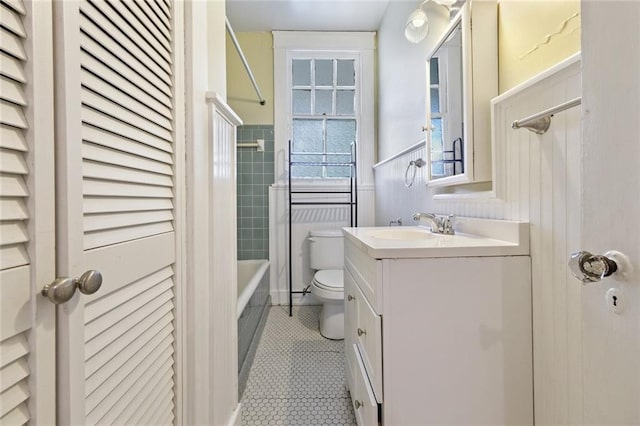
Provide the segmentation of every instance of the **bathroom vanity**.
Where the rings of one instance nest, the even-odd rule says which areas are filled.
[[[345,228],[345,346],[347,379],[358,424],[396,426],[448,424],[533,425],[533,415],[531,290],[528,224],[513,222],[461,218],[456,225],[457,235],[437,235],[422,227]]]

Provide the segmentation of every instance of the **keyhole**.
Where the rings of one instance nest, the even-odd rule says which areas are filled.
[[[617,306],[617,301],[618,297],[615,295],[612,296],[613,304],[614,307]]]

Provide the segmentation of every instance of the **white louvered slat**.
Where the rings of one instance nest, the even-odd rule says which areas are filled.
[[[28,285],[30,276],[31,268],[30,264],[24,266],[11,268],[0,271],[0,308],[0,335],[5,337],[18,335],[28,330],[31,326],[31,291]]]
[[[147,17],[148,21],[152,23],[152,24],[165,39],[170,43],[172,39],[172,34],[168,31],[166,31],[166,27],[158,22],[155,13],[151,9],[147,1],[142,0],[135,0],[130,3],[136,6],[131,8],[133,10],[137,9],[137,11]]]
[[[24,5],[23,0],[1,0],[0,3],[4,4],[10,8],[15,12],[21,15],[26,15],[26,10]]]
[[[8,78],[2,77],[0,79],[0,98],[8,102],[23,106],[26,105],[26,97],[23,88],[23,83]]]
[[[85,232],[89,232],[106,230],[118,228],[130,227],[145,224],[173,221],[173,215],[172,211],[161,211],[148,211],[121,213],[115,214],[111,213],[107,214],[90,215],[85,216],[84,223]]]
[[[163,305],[156,311],[146,317],[129,329],[121,333],[117,340],[105,343],[111,343],[105,347],[103,339],[99,336],[91,341],[94,341],[92,348],[104,348],[100,351],[96,353],[87,352],[86,370],[86,377],[89,377],[101,368],[107,368],[106,363],[112,363],[116,366],[121,364],[115,361],[114,357],[119,357],[123,359],[127,359],[140,348],[135,349],[139,339],[143,335],[147,335],[148,339],[173,320],[173,316],[171,310],[173,307],[170,302]]]
[[[29,193],[28,189],[24,180],[21,175],[4,174],[0,174],[0,194],[6,197],[27,197]]]
[[[29,411],[27,407],[26,403],[22,403],[8,413],[0,419],[0,424],[13,425],[22,425],[26,424],[30,420]]]
[[[87,396],[86,401],[87,412],[90,413],[101,404],[108,406],[114,405],[121,397],[121,390],[128,389],[144,374],[144,372],[164,361],[173,354],[172,339],[170,334],[163,339],[159,345],[151,342],[121,366],[104,382],[100,386],[96,391]]]
[[[28,168],[23,153],[18,151],[3,149],[0,148],[0,166],[3,173],[26,175],[28,172]]]
[[[112,22],[115,27],[119,28],[122,33],[126,34],[126,37],[140,49],[145,52],[146,56],[167,73],[171,74],[171,67],[170,52],[165,52],[166,56],[160,53],[161,46],[155,42],[154,38],[148,34],[140,34],[140,30],[144,31],[144,27],[133,27],[130,22],[123,18],[113,5],[118,3],[116,2],[109,3],[104,1],[88,0],[91,4]],[[123,10],[127,9],[120,4]],[[136,21],[133,21],[135,26]]]
[[[0,242],[2,246],[11,245],[28,242],[29,238],[28,232],[25,223],[21,221],[14,221],[12,222],[9,221],[5,222],[0,222],[0,233],[1,237]]]
[[[84,204],[84,214],[96,213],[119,212],[137,211],[172,210],[173,206],[172,200],[168,199],[147,199],[125,198],[113,198],[109,199],[97,197],[85,197]]]
[[[0,3],[0,20],[1,26],[18,36],[24,38],[26,37],[26,32],[23,25],[21,17],[15,13],[15,10],[10,9],[7,5]]]
[[[82,99],[83,105],[87,105],[94,109],[117,119],[122,122],[163,139],[166,141],[172,141],[172,136],[171,130],[168,130],[145,118],[124,108],[122,105],[104,98],[104,97],[90,90],[83,90],[82,95]]]
[[[171,425],[173,418],[173,391],[168,390],[168,385],[173,381],[173,377],[167,376],[164,380],[155,385],[155,389],[160,390],[164,390],[164,393],[160,393],[160,402],[156,401],[150,397],[145,398],[140,407],[127,422],[130,424],[142,424],[165,425]],[[153,394],[159,394],[157,391]]]
[[[0,52],[0,75],[22,83],[26,83],[26,78],[22,62],[18,59],[12,56],[7,55],[3,52]]]
[[[84,245],[86,250],[90,250],[96,248],[118,243],[129,241],[146,237],[165,233],[173,231],[173,227],[171,223],[167,222],[158,223],[125,228],[120,228],[99,232],[85,233]]]
[[[14,198],[2,197],[0,200],[0,218],[10,221],[25,220],[28,218],[28,211],[24,200],[19,198]]]
[[[128,79],[123,77],[117,70],[114,64],[106,64],[97,59],[88,51],[82,51],[82,68],[86,73],[90,73],[109,83],[149,109],[154,111],[171,121],[172,118],[169,102],[165,95],[156,90],[152,90],[152,94],[147,93],[143,88],[148,89],[149,87],[148,83]]]
[[[26,248],[23,244],[17,244],[19,245],[0,246],[0,269],[6,269],[26,265],[29,263],[29,259],[28,254]]]
[[[158,5],[160,9],[169,20],[171,19],[170,5],[165,1],[161,0],[155,0],[156,4]]]
[[[28,127],[26,118],[23,111],[22,106],[2,100],[0,103],[0,122],[4,124],[22,129],[26,129]]]
[[[18,151],[26,152],[28,148],[24,133],[21,129],[9,126],[4,125],[0,125],[0,148],[8,149],[12,149]]]
[[[123,287],[109,294],[108,297],[102,297],[94,299],[90,303],[86,305],[85,316],[85,322],[88,324],[97,318],[104,315],[113,310],[117,307],[143,293],[169,278],[173,275],[173,271],[171,267],[167,267],[150,274],[135,282]],[[85,340],[89,340],[92,336],[98,334],[85,331]]]
[[[25,335],[21,333],[5,340],[0,343],[0,368],[3,368],[8,365],[25,356],[29,353],[29,346]]]
[[[81,33],[81,50],[111,70],[129,81],[134,85],[163,104],[168,108],[171,108],[171,94],[161,88],[156,87],[148,78],[153,78],[151,73],[146,68],[142,68],[136,63],[131,62],[131,55],[125,51],[112,51],[96,41],[88,34]],[[82,65],[86,68],[93,70],[92,64],[83,62]],[[95,71],[100,75],[108,76],[101,72]]]
[[[171,188],[158,186],[140,185],[131,183],[111,182],[89,179],[85,179],[84,184],[84,191],[85,195],[103,196],[124,197],[153,198],[165,198],[169,199],[173,197],[173,192]]]
[[[152,160],[166,164],[173,164],[173,160],[171,154],[165,151],[134,141],[95,127],[85,124],[82,130],[83,140],[89,143],[101,146],[132,155],[139,158],[143,158],[148,160]]]
[[[170,29],[170,24],[168,16],[158,7],[158,5],[152,1],[145,1],[146,5],[148,6],[148,10],[151,11],[150,18],[155,22],[157,22],[161,29],[168,30]]]
[[[27,361],[24,357],[15,362],[8,365],[4,367],[0,368],[0,393],[17,384],[29,376],[29,369]]]
[[[113,181],[152,185],[157,186],[171,187],[173,183],[172,177],[161,174],[148,172],[100,163],[87,160],[83,162],[83,169],[86,178],[100,179]]]
[[[3,28],[0,28],[0,49],[7,54],[21,60],[26,60],[27,58],[21,37]]]
[[[96,93],[129,111],[133,111],[138,115],[155,124],[169,131],[172,131],[171,122],[171,117],[166,117],[159,113],[154,109],[148,107],[132,96],[121,88],[115,86],[112,82],[107,82],[86,71],[82,73],[82,83],[84,87],[88,88],[94,93]],[[96,109],[96,105],[92,105]]]
[[[171,165],[149,159],[143,156],[136,156],[129,153],[115,150],[90,143],[83,143],[83,158],[87,160],[91,160],[95,162],[99,162],[111,165],[115,165],[163,175],[173,175],[173,170]]]
[[[140,10],[136,8],[134,2],[121,2],[113,0],[108,0],[108,3],[124,17],[130,25],[134,26],[143,36],[151,44],[155,47],[158,52],[170,63],[174,62],[171,58],[171,45],[167,39],[158,33],[153,24],[143,13],[135,13]]]
[[[4,416],[24,402],[29,398],[29,394],[28,385],[26,381],[21,381],[21,382],[5,391],[0,396],[0,418]]]
[[[148,407],[142,416],[130,416],[126,422],[130,423],[156,425],[171,425],[173,420],[173,410],[174,406],[173,401],[173,390],[167,389],[162,393],[157,393],[154,398],[148,398]],[[162,389],[167,387],[165,384],[162,383],[156,387]],[[168,378],[167,381],[171,382],[173,378]],[[123,415],[118,418],[128,418]]]
[[[132,126],[126,124],[106,114],[94,110],[87,107],[82,109],[82,118],[84,122],[94,126],[124,137],[170,153],[172,149],[171,143],[154,135],[150,134]]]
[[[88,416],[89,420],[96,418],[100,423],[109,424],[113,424],[118,415],[129,405],[132,404],[136,407],[135,413],[142,411],[143,407],[140,406],[149,396],[168,387],[172,381],[173,372],[172,368],[173,364],[173,358],[171,357],[159,365],[155,365],[150,369],[146,371],[138,381],[134,383],[132,387],[124,391],[121,397],[113,407],[106,407],[100,406]],[[164,385],[159,389],[159,384]],[[128,422],[126,424],[133,424]]]
[[[125,36],[123,32],[104,17],[100,12],[87,2],[83,2],[81,9],[83,18],[81,24],[81,28],[96,39],[104,43],[106,47],[115,52],[120,51],[126,51],[137,63],[136,68],[148,70],[146,74],[150,76],[149,81],[160,84],[169,89],[171,84],[170,68],[165,69],[154,62],[147,59],[147,56],[142,49]],[[111,48],[117,46],[118,49]]]
[[[88,323],[86,333],[91,332],[97,334],[89,334],[90,338],[86,343],[86,356],[89,358],[117,339],[121,335],[122,331],[130,329],[143,319],[155,312],[172,299],[173,295],[171,289],[173,283],[171,279],[166,282],[158,285],[162,291],[157,295],[149,300],[145,297],[141,297],[121,306],[114,310],[112,315],[106,315],[107,319],[100,321],[95,326],[90,328]],[[133,314],[123,317],[123,312],[134,312]],[[107,320],[111,320],[111,323],[104,324]]]
[[[127,350],[118,353],[115,359],[123,366],[127,364],[130,360],[135,360],[136,354],[147,354],[147,352],[153,352],[163,341],[167,340],[172,341],[172,337],[173,327],[169,324],[163,327],[157,326],[150,329],[133,343],[134,348],[127,347]],[[101,394],[101,388],[103,384],[115,376],[118,377],[122,372],[119,367],[115,369],[109,369],[110,365],[108,363],[86,379],[86,395],[89,396],[96,394]]]

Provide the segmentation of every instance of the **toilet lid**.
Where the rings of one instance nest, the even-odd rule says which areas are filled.
[[[321,270],[317,272],[314,276],[314,281],[320,286],[327,289],[332,290],[342,291],[344,287],[343,278],[343,269],[333,269],[331,270]]]

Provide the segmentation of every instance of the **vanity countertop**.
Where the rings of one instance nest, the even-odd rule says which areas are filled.
[[[373,227],[343,228],[345,237],[373,258],[380,259],[459,257],[503,256],[529,255],[529,223],[523,222],[469,218],[456,218],[454,225],[455,235],[432,234],[428,228],[415,226],[395,227],[391,226]]]

